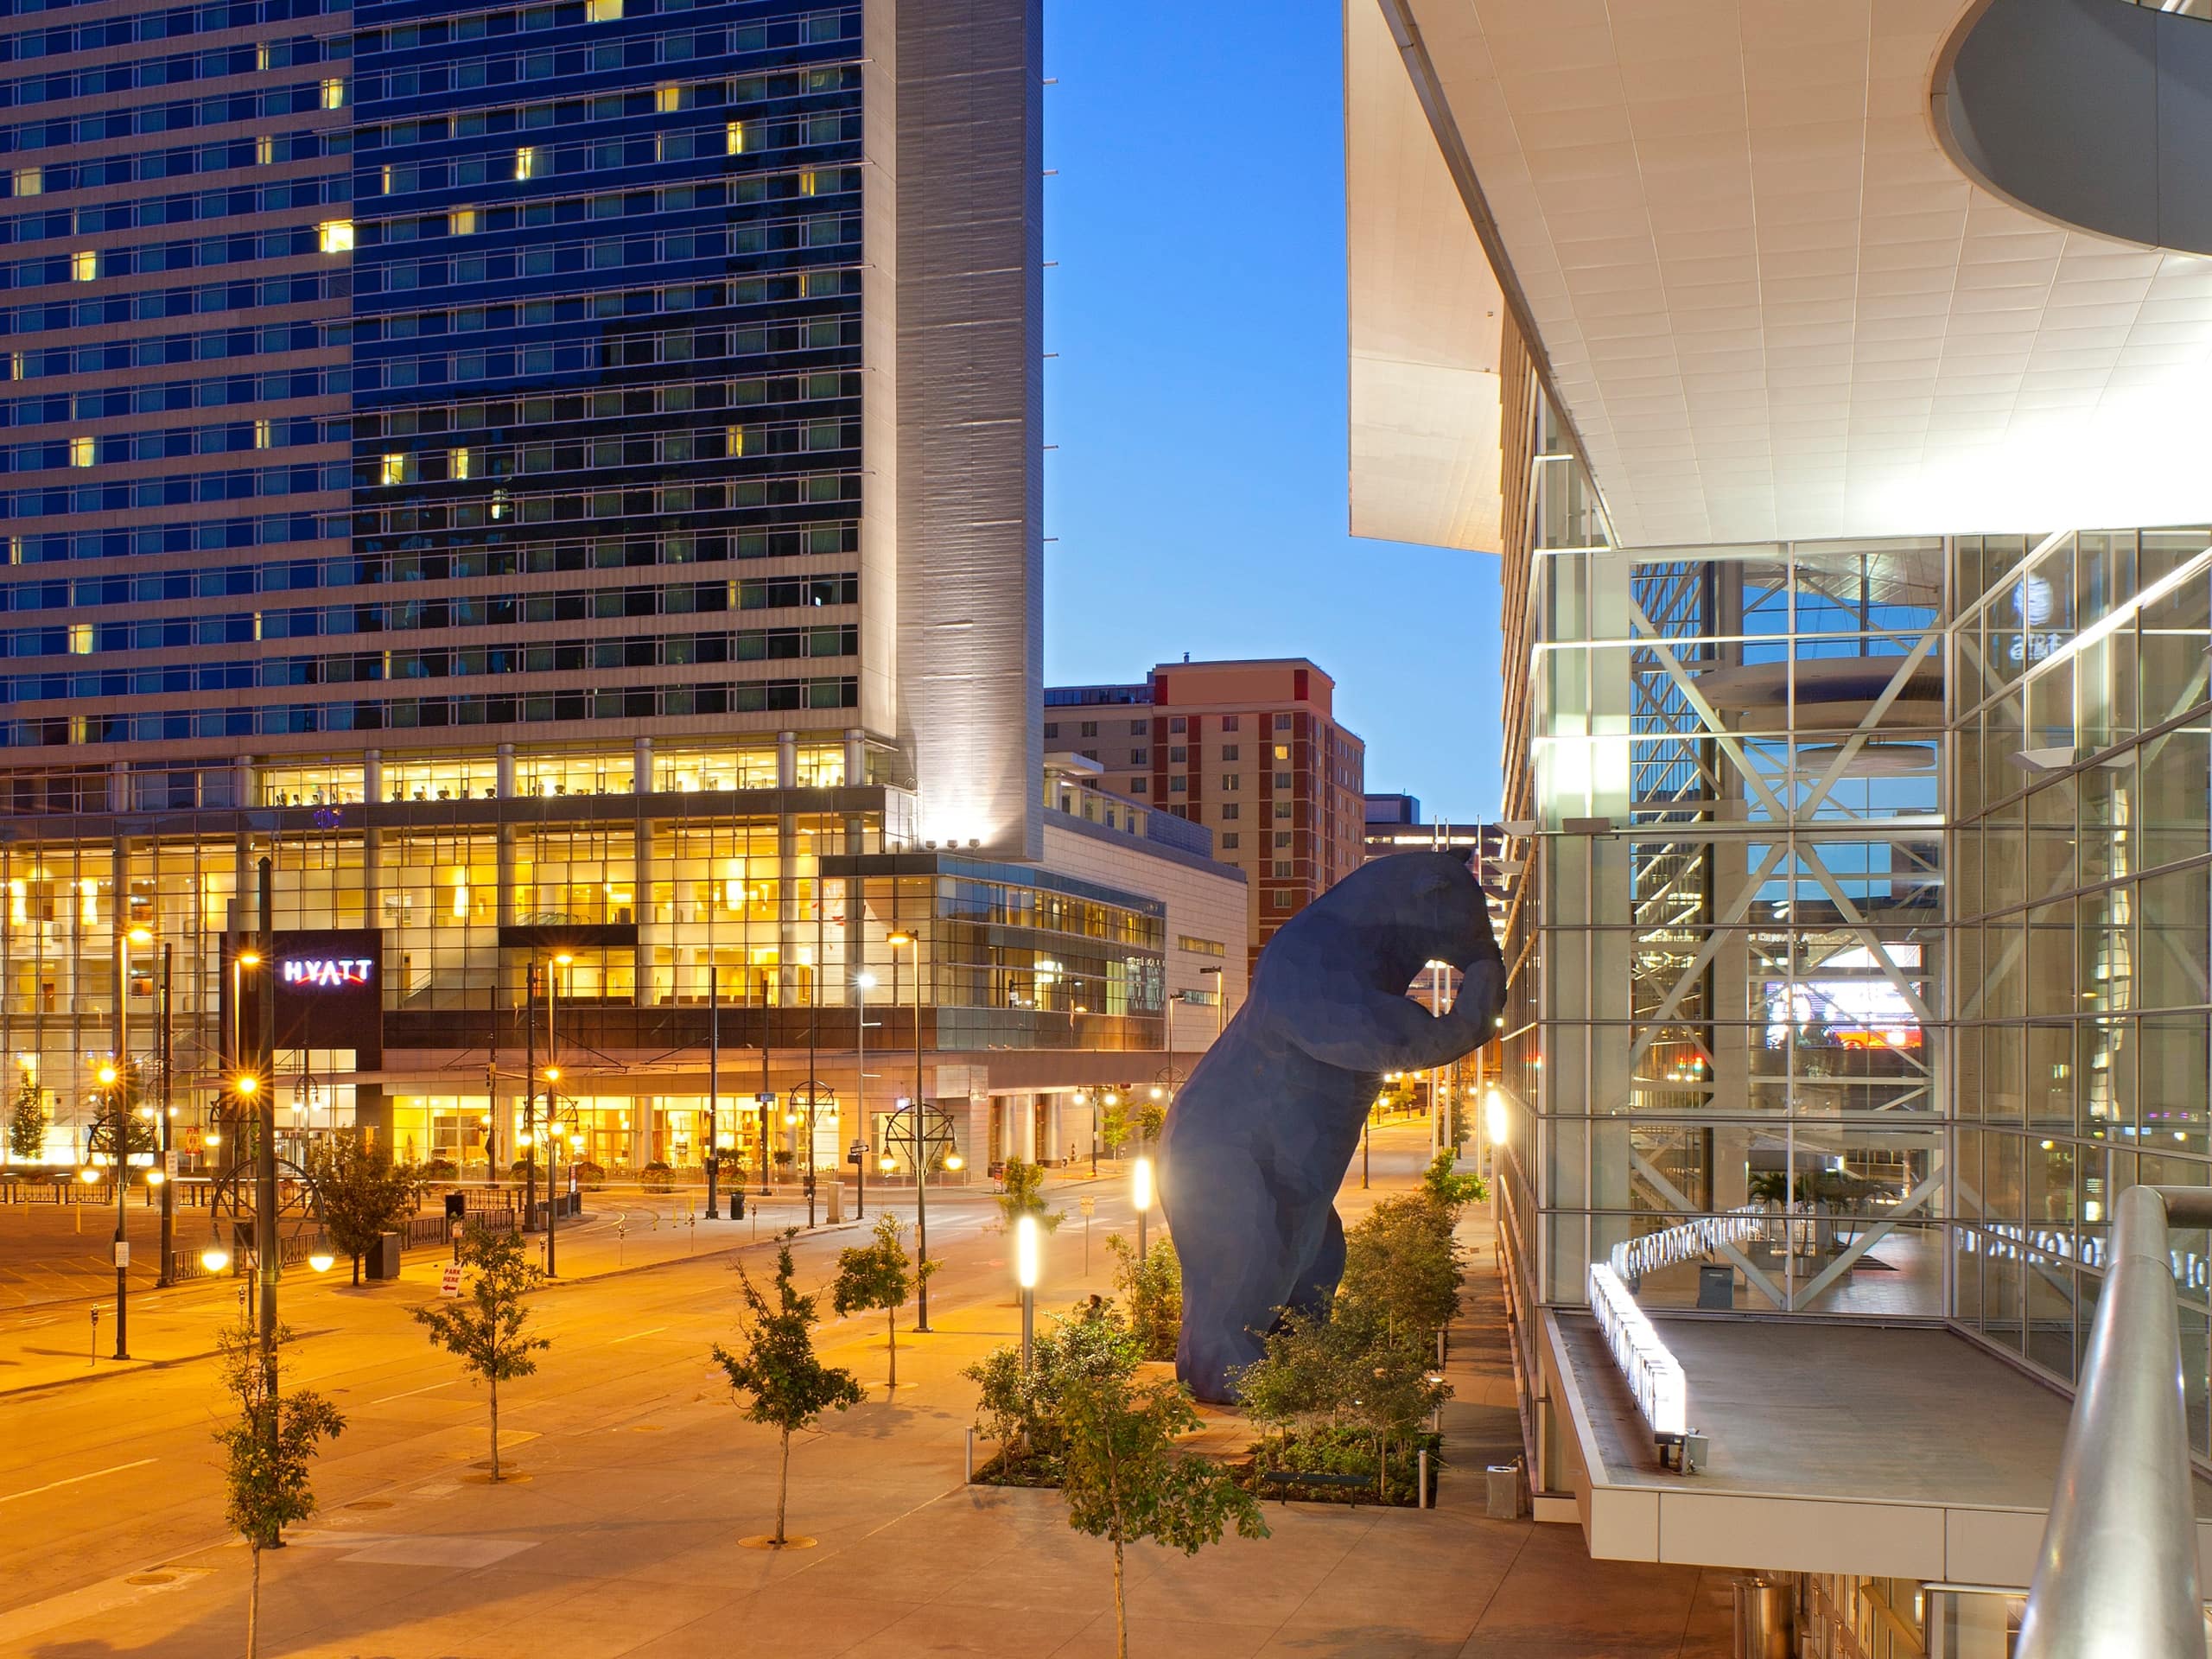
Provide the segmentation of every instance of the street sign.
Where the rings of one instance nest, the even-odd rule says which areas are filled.
[[[179,1153],[174,1147],[162,1152],[162,1166],[165,1177],[170,1179],[175,1178],[179,1172]]]
[[[194,1155],[198,1155],[206,1149],[205,1131],[200,1126],[189,1126],[184,1132],[184,1150]]]
[[[1084,1195],[1078,1198],[1078,1206],[1080,1213],[1087,1218],[1096,1214],[1096,1202],[1095,1196]]]
[[[461,1294],[463,1268],[460,1263],[449,1263],[442,1270],[440,1294],[443,1299],[458,1299]]]
[[[130,1264],[130,1246],[127,1241],[115,1241],[112,1247],[114,1258],[113,1265],[119,1269],[127,1268]]]
[[[756,1094],[756,1103],[764,1108],[772,1108],[776,1104],[777,1096],[772,1091]]]

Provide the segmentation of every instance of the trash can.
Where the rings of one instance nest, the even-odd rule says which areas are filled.
[[[1790,1659],[1793,1650],[1794,1619],[1794,1590],[1789,1580],[1757,1573],[1737,1580],[1733,1585],[1735,1643],[1733,1659]]]
[[[1700,1309],[1732,1310],[1734,1295],[1734,1269],[1732,1265],[1707,1265],[1700,1266],[1697,1306]]]
[[[745,1219],[746,1203],[744,1192],[741,1190],[730,1192],[729,1219],[735,1220]]]
[[[365,1265],[366,1277],[372,1281],[397,1281],[401,1274],[402,1236],[397,1231],[388,1231],[380,1235],[377,1243],[368,1254]]]
[[[1487,1498],[1486,1513],[1490,1519],[1517,1520],[1521,1513],[1521,1471],[1519,1464],[1516,1462],[1500,1465],[1488,1465],[1486,1471]]]

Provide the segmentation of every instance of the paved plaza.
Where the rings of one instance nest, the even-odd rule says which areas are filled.
[[[817,1545],[776,1555],[737,1546],[772,1521],[775,1440],[742,1419],[706,1351],[733,1327],[732,1263],[767,1264],[741,1224],[701,1225],[696,1248],[639,1264],[588,1245],[536,1306],[552,1348],[538,1376],[503,1390],[504,1451],[527,1478],[487,1486],[484,1401],[408,1318],[429,1293],[434,1263],[418,1260],[400,1284],[357,1290],[322,1282],[290,1296],[305,1377],[331,1395],[350,1421],[316,1474],[325,1512],[264,1563],[264,1653],[347,1659],[763,1654],[1089,1656],[1113,1651],[1109,1548],[1069,1530],[1055,1493],[966,1487],[961,1471],[975,1393],[960,1368],[1018,1332],[1004,1238],[985,1204],[932,1205],[931,1249],[947,1263],[933,1284],[931,1335],[901,1338],[899,1390],[887,1394],[881,1316],[827,1323],[823,1347],[870,1386],[868,1401],[794,1446],[791,1525]],[[1191,1560],[1143,1546],[1130,1556],[1133,1655],[1716,1656],[1727,1646],[1725,1575],[1589,1561],[1575,1529],[1483,1519],[1479,1466],[1516,1440],[1485,1220],[1469,1224],[1481,1258],[1454,1344],[1441,1504],[1432,1512],[1269,1503],[1270,1539],[1230,1541]],[[147,1318],[176,1356],[126,1370],[54,1367],[39,1332],[0,1332],[10,1433],[0,1447],[0,1652],[42,1659],[240,1653],[247,1554],[225,1537],[213,1428],[218,1402],[204,1348],[223,1293],[185,1290]],[[1058,1185],[1056,1201],[1099,1198],[1087,1276],[1077,1216],[1052,1239],[1044,1308],[1108,1287],[1104,1234],[1131,1226],[1122,1184],[1110,1177]],[[1348,1214],[1408,1181],[1421,1149],[1410,1129],[1378,1142],[1373,1191],[1344,1194]],[[801,1241],[802,1281],[818,1284],[857,1226]]]

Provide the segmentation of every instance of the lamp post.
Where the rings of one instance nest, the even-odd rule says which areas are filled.
[[[556,1160],[553,1153],[556,1107],[555,1085],[560,1078],[556,1043],[557,977],[550,968],[546,976],[546,1013],[548,1065],[544,1071],[547,1083],[544,1115],[548,1153],[546,1244],[546,1273],[548,1279],[556,1276],[557,1197],[555,1189]],[[570,953],[564,951],[555,954],[551,968],[567,968],[575,959]]]
[[[1141,1154],[1135,1161],[1133,1168],[1133,1198],[1136,1211],[1140,1264],[1147,1259],[1147,1235],[1149,1211],[1154,1201],[1154,1169],[1150,1155]]]
[[[922,1042],[920,1020],[922,968],[918,934],[899,929],[890,933],[887,942],[893,948],[894,965],[898,949],[912,948],[914,963],[912,1012],[914,1060],[914,1087],[910,1103],[912,1110],[912,1148],[915,1164],[918,1261],[927,1262],[926,1204],[926,1179],[930,1160],[924,1113]],[[916,1332],[929,1332],[927,1275],[918,1281]]]
[[[1041,1230],[1034,1214],[1024,1214],[1019,1218],[1016,1227],[1016,1274],[1021,1299],[1021,1332],[1020,1365],[1025,1375],[1033,1368],[1034,1294],[1041,1268]]]
[[[1208,966],[1199,969],[1200,977],[1211,976],[1216,982],[1214,990],[1217,1009],[1217,1042],[1220,1039],[1225,1025],[1225,972],[1222,966]]]
[[[720,1149],[719,1131],[719,963],[709,951],[710,1011],[708,1125],[705,1152],[707,1199],[706,1211],[708,1220],[719,1218],[718,1177]]]
[[[174,1108],[171,1077],[173,1061],[172,943],[162,942],[158,1060],[160,1075],[159,1109],[160,1113],[161,1206],[160,1259],[156,1287],[168,1287],[174,1281],[171,1268],[175,1248],[175,1196],[171,1165],[174,1155]]]
[[[868,993],[877,982],[873,974],[864,970],[856,975],[853,982],[857,991],[856,1004],[855,1140],[861,1148],[861,1166],[864,1170],[869,1140],[865,1092],[865,1035],[868,1021]],[[810,1138],[812,1134],[811,1111],[810,1108]],[[812,1146],[810,1139],[810,1160],[812,1155]]]

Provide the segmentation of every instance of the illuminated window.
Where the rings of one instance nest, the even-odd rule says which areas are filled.
[[[451,479],[457,480],[466,480],[470,477],[471,456],[470,450],[466,447],[454,448],[451,453]]]
[[[819,175],[815,170],[808,169],[801,172],[798,176],[798,192],[800,195],[810,197],[817,194],[819,188]]]
[[[624,16],[623,0],[586,0],[586,19],[588,22],[598,23],[619,21]]]
[[[92,251],[79,251],[71,256],[71,272],[73,280],[79,282],[91,282],[98,277],[99,254]]]
[[[342,78],[329,78],[323,80],[321,86],[321,106],[327,110],[335,110],[344,107],[346,103],[346,80]]]
[[[746,124],[742,121],[731,121],[726,124],[726,136],[727,153],[733,156],[744,153],[746,147]]]
[[[536,147],[521,147],[516,152],[514,177],[517,181],[530,181],[538,176],[539,152]]]
[[[399,485],[408,481],[410,469],[410,456],[404,453],[387,453],[382,456],[379,472],[379,483],[384,486]]]
[[[32,166],[15,169],[13,175],[13,194],[18,197],[36,195],[43,193],[42,167]]]
[[[25,354],[21,352],[10,353],[9,362],[10,379],[20,380],[25,378],[26,369]]]
[[[389,165],[380,167],[380,193],[388,195],[394,193],[394,168]]]
[[[257,418],[254,423],[254,447],[261,450],[272,447],[273,428],[271,421],[265,418]]]
[[[354,227],[352,220],[332,220],[322,222],[318,227],[320,249],[326,254],[351,252],[354,245]]]
[[[672,85],[662,85],[655,88],[655,108],[658,112],[675,112],[683,107],[683,87]]]
[[[474,208],[454,209],[449,215],[448,232],[454,235],[474,235],[479,231],[479,213]]]
[[[741,457],[745,453],[745,429],[741,427],[732,427],[728,429],[727,442],[727,454],[731,457]]]
[[[92,654],[94,649],[94,631],[92,624],[75,624],[70,626],[68,633],[70,652],[73,654]]]
[[[276,160],[274,137],[264,136],[255,139],[257,165],[271,165]]]
[[[69,442],[70,466],[77,467],[90,467],[96,463],[96,440],[89,435],[73,437]]]

